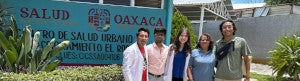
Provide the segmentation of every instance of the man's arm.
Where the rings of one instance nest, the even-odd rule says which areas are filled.
[[[133,54],[130,53],[133,53],[127,50],[125,50],[123,54],[124,57],[123,58],[122,68],[123,74],[125,81],[133,81],[132,74],[129,72],[131,72],[130,69],[131,71],[130,67],[133,66],[131,64],[132,60],[129,58],[133,58],[129,56]]]
[[[246,74],[245,81],[250,81],[250,60],[248,56],[249,55],[244,55],[243,58],[244,56],[244,61],[246,70]]]

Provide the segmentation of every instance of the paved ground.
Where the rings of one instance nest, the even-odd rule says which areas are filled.
[[[259,74],[268,75],[272,75],[273,71],[270,66],[261,64],[253,63],[251,63],[250,72],[253,72]],[[255,79],[251,78],[250,81],[257,81],[259,80]]]
[[[268,75],[272,75],[273,71],[270,66],[261,64],[253,63],[251,63],[250,72],[253,72],[259,74]]]
[[[250,78],[250,81],[259,81],[256,79]],[[241,80],[244,81],[244,78]]]

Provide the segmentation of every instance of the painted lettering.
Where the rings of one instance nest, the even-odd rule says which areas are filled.
[[[157,22],[156,26],[163,26],[161,18],[159,18]]]
[[[78,57],[79,59],[83,59],[96,60],[120,60],[121,58],[120,54],[112,54],[102,53],[98,53],[84,52],[79,52]]]
[[[38,13],[35,8],[33,8],[31,13],[29,17],[29,18],[33,18],[31,17],[34,16],[37,18],[40,18],[38,14]]]
[[[117,24],[121,24],[136,25],[151,26],[163,26],[163,24],[161,18],[157,17],[159,18],[155,17],[149,17],[149,18],[144,16],[142,17],[136,16],[120,15],[118,14],[114,16],[114,22]]]
[[[145,23],[143,24],[147,26],[148,25],[147,22],[146,17],[143,17],[141,22],[140,25],[144,25],[142,24]]]
[[[102,34],[101,38],[102,36],[102,41],[104,42],[108,42],[123,43],[133,43],[133,36],[131,35],[122,35],[108,34]]]
[[[68,40],[67,35],[68,31],[58,31],[58,39],[63,39]]]
[[[126,48],[130,46],[131,45],[117,45],[117,52],[123,52]]]
[[[64,58],[71,59],[76,59],[77,58],[75,54],[75,52],[63,52],[63,54]]]
[[[152,26],[156,24],[151,22],[154,22],[155,18],[156,17],[152,17],[149,19],[149,24]]]
[[[42,18],[46,19],[50,19],[51,17],[50,16],[46,17],[46,10],[48,9],[42,9],[43,13],[43,17]]]
[[[138,24],[137,20],[138,16],[132,16],[133,22],[132,24]]]
[[[112,47],[112,45],[110,44],[105,44],[105,52],[113,52]]]
[[[28,8],[24,7],[23,6],[20,10],[21,14],[19,15],[24,18],[27,17],[28,17]]]
[[[126,16],[125,15],[124,20],[122,24],[131,24],[130,23],[128,16]],[[127,22],[128,23],[126,23],[126,22]]]
[[[71,42],[69,46],[68,46],[66,50],[70,50],[85,51],[102,51],[102,45],[98,43],[85,43]]]
[[[73,40],[77,40],[90,41],[97,41],[98,40],[98,36],[97,33],[91,33],[77,32],[71,32],[71,38],[69,39]]]
[[[69,13],[67,10],[63,10],[53,9],[51,10],[43,8],[42,9],[32,8],[30,9],[26,7],[22,7],[20,10],[20,16],[23,18],[32,18],[47,19],[52,19],[50,18],[54,19],[59,20],[57,19],[65,20],[69,19],[70,14]],[[48,15],[51,14],[53,15]]]
[[[120,24],[122,21],[122,16],[121,15],[118,15],[114,16],[114,19],[115,23]],[[118,21],[117,22],[117,20],[118,20]]]

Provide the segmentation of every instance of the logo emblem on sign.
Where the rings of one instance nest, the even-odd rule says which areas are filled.
[[[88,21],[89,27],[93,28],[99,32],[105,32],[109,30],[110,28],[110,12],[106,9],[91,8],[88,13]]]

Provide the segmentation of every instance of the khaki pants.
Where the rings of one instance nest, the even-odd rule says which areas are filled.
[[[234,80],[228,80],[216,78],[215,77],[214,81],[242,81],[242,79]]]

